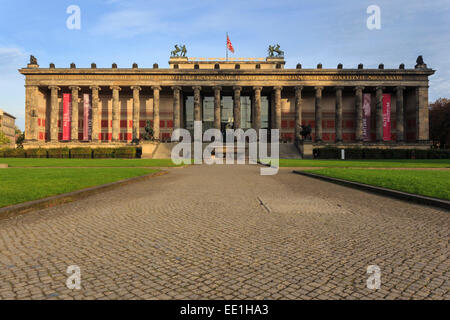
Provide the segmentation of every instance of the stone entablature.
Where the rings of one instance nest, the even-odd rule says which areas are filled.
[[[186,123],[186,97],[191,96],[193,100],[193,120],[203,120],[204,96],[214,99],[212,126],[221,127],[222,97],[229,96],[233,99],[232,113],[235,127],[241,127],[241,99],[247,97],[251,100],[251,126],[256,129],[262,128],[262,96],[268,101],[269,127],[281,129],[282,139],[292,141],[299,138],[299,127],[309,123],[313,128],[313,137],[316,143],[349,143],[362,141],[362,95],[369,93],[372,97],[372,142],[382,142],[382,127],[381,100],[384,93],[392,94],[392,120],[393,138],[398,142],[428,142],[428,79],[435,71],[422,66],[406,70],[402,64],[399,69],[364,69],[362,65],[355,69],[344,69],[341,64],[335,69],[323,69],[321,65],[314,69],[303,69],[300,64],[294,69],[284,69],[284,59],[277,57],[231,61],[190,59],[186,57],[171,57],[169,69],[161,69],[155,64],[153,68],[139,68],[136,63],[130,68],[97,68],[95,64],[90,68],[77,68],[74,64],[69,68],[41,68],[35,63],[19,71],[26,76],[26,140],[59,142],[61,133],[62,93],[70,93],[74,99],[73,108],[79,112],[72,112],[72,122],[72,143],[78,140],[82,118],[82,95],[88,93],[92,98],[92,141],[130,142],[133,136],[141,134],[146,121],[151,121],[155,135],[159,139],[167,139],[174,128],[184,127]]]

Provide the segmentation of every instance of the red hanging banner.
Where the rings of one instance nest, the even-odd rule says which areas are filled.
[[[91,120],[91,110],[90,95],[88,94],[84,94],[83,99],[84,109],[83,130],[83,141],[87,141],[91,139],[91,129],[92,125]]]
[[[371,119],[371,94],[364,94],[363,97],[363,140],[366,141],[370,141],[371,125],[370,121]]]
[[[62,140],[65,141],[70,141],[71,139],[71,110],[72,106],[71,99],[71,94],[63,94],[63,135]]]
[[[391,139],[391,120],[390,116],[391,112],[391,95],[389,94],[383,94],[383,140],[386,141],[390,141]]]

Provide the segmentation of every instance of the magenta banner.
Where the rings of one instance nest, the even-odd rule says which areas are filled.
[[[391,95],[389,94],[383,94],[383,140],[386,141],[390,141],[391,139],[391,117],[390,119],[391,111]]]
[[[71,107],[72,109],[71,102],[71,94],[63,94],[63,119],[62,123],[63,129],[63,135],[62,139],[63,141],[67,141],[71,140]]]
[[[364,94],[363,97],[363,140],[365,141],[369,141],[372,139],[370,138],[371,132],[370,134],[371,128],[371,121],[370,123],[371,117],[371,94]]]
[[[83,141],[87,141],[91,139],[91,129],[92,125],[91,121],[91,110],[90,95],[85,93],[83,97],[84,109],[83,132]]]

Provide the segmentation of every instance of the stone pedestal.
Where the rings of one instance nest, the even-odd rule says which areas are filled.
[[[300,152],[303,159],[313,159],[313,148],[314,150],[313,142],[311,141],[298,141],[297,143],[297,147]]]
[[[141,144],[142,150],[142,154],[141,158],[144,159],[151,159],[155,150],[157,149],[158,143],[154,142],[144,142]]]

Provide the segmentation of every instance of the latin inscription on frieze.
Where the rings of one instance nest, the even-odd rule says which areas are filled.
[[[198,74],[170,75],[159,74],[149,75],[122,75],[116,74],[106,75],[92,74],[94,75],[78,74],[62,74],[60,75],[31,75],[29,79],[50,80],[100,80],[104,79],[113,80],[137,80],[172,81],[399,81],[403,80],[403,75],[288,75],[203,75]]]

